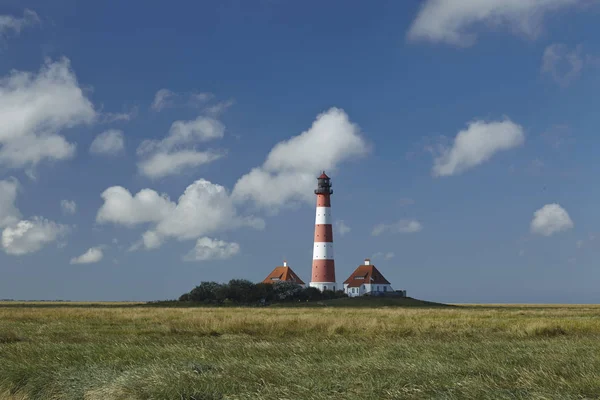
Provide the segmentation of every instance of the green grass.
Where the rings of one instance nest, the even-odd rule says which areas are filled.
[[[363,296],[359,297],[347,297],[327,300],[307,302],[283,303],[274,304],[275,307],[333,307],[356,308],[369,308],[392,307],[424,307],[428,308],[439,307],[452,307],[452,306],[444,304],[420,300],[408,297],[378,297]]]
[[[138,305],[81,307],[77,305],[54,307],[0,303],[0,399],[86,399],[374,399],[567,399],[600,398],[600,306],[425,307],[390,307],[380,303],[374,308],[352,307],[349,300],[345,303],[334,300],[322,307],[210,308],[145,307]]]

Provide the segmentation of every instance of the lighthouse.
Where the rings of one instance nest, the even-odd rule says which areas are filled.
[[[336,290],[335,269],[333,247],[333,236],[330,198],[332,193],[330,178],[323,172],[317,179],[318,183],[317,188],[314,192],[317,197],[315,226],[312,269],[310,286],[317,288],[322,291],[327,290]]]

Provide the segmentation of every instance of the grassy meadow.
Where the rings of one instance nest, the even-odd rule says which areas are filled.
[[[600,399],[600,306],[467,306],[435,308],[388,307],[372,308],[348,307],[275,307],[253,308],[166,307],[129,304],[30,304],[9,302],[0,304],[0,399],[83,399],[87,400],[142,399],[465,399]]]

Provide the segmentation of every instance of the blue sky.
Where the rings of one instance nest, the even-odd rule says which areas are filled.
[[[203,280],[261,279],[285,259],[303,279],[308,280],[312,257],[316,176],[324,168],[334,181],[333,210],[337,280],[341,282],[368,256],[395,287],[421,299],[452,302],[598,302],[598,188],[598,90],[600,86],[600,4],[584,0],[357,2],[225,1],[185,2],[100,2],[4,0],[0,2],[0,226],[0,299],[145,300],[175,298]]]

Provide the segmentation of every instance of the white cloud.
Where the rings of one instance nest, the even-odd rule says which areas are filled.
[[[408,39],[413,40],[423,40],[433,42],[440,42],[464,47],[473,45],[477,39],[477,29],[483,26],[494,28],[507,28],[514,33],[534,39],[541,33],[544,19],[547,14],[572,6],[582,4],[587,0],[427,0],[421,8],[408,33]]]
[[[389,260],[395,257],[395,253],[393,252],[385,252],[387,253],[380,252],[376,252],[371,258],[375,259],[378,258],[382,258],[385,260]]]
[[[156,111],[160,111],[163,109],[172,105],[172,98],[174,97],[174,93],[167,89],[159,89],[155,95],[153,103],[151,104],[151,108]]]
[[[104,202],[97,214],[96,219],[97,223],[112,223],[130,226],[152,222],[157,222],[167,217],[177,205],[168,198],[167,194],[159,194],[155,191],[150,189],[142,189],[134,196],[126,189],[120,186],[114,186],[105,190],[101,195]]]
[[[585,63],[584,55],[582,53],[583,48],[580,44],[571,50],[565,44],[553,44],[546,47],[542,59],[542,65],[541,69],[542,73],[549,75],[558,85],[565,87],[580,76]]]
[[[337,230],[337,233],[341,236],[343,236],[351,231],[351,228],[347,225],[346,225],[345,221],[341,220],[339,220],[335,222],[335,226]]]
[[[229,100],[221,102],[220,102],[213,105],[205,108],[204,111],[207,114],[211,116],[216,117],[222,114],[223,113],[235,103],[234,100]]]
[[[578,240],[576,241],[576,245],[577,249],[581,249],[585,247],[595,241],[595,235],[590,234],[587,240],[583,239]]]
[[[55,241],[68,232],[68,227],[48,220],[40,217],[34,217],[29,220],[22,220],[15,224],[7,227],[2,232],[2,247],[5,252],[12,255],[22,255],[39,251],[45,245]]]
[[[0,228],[12,225],[19,221],[21,217],[21,213],[17,208],[15,204],[17,195],[19,188],[19,182],[15,179],[10,179],[8,180],[0,180]]]
[[[93,105],[85,96],[78,84],[68,59],[64,58],[59,61],[53,62],[48,60],[36,75],[28,72],[14,71],[0,79],[0,150],[0,164],[10,168],[32,168],[44,160],[63,160],[74,156],[76,146],[68,141],[58,133],[62,130],[93,121],[96,115]]]
[[[62,210],[64,214],[75,214],[77,207],[76,202],[72,200],[71,201],[67,200],[61,200],[60,204]]]
[[[124,151],[125,146],[124,143],[124,137],[123,132],[119,130],[112,129],[104,132],[96,136],[96,137],[91,144],[90,149],[91,154],[103,155],[116,155]]]
[[[222,157],[225,153],[213,150],[199,151],[189,147],[195,144],[223,138],[225,130],[224,125],[218,120],[208,117],[200,116],[194,120],[188,121],[176,121],[172,124],[168,136],[161,140],[146,140],[140,144],[137,151],[138,155],[144,159],[138,163],[138,169],[142,175],[152,178],[159,178],[178,173],[185,169],[212,162]]]
[[[143,234],[141,244],[146,248],[155,248],[161,245],[165,239],[172,238],[180,240],[188,240],[211,234],[246,226],[258,229],[264,229],[264,221],[253,217],[243,217],[238,214],[229,195],[224,187],[206,180],[200,179],[189,185],[179,198],[177,203],[173,202],[165,195],[160,195],[152,189],[145,189],[133,196],[125,189],[118,186],[109,188],[101,195],[105,202],[98,212],[96,220],[100,223],[110,222],[130,226],[146,223],[154,223],[154,226]],[[133,250],[140,246],[134,245]]]
[[[239,253],[240,247],[238,243],[232,242],[227,242],[206,237],[203,237],[198,239],[194,248],[187,254],[183,258],[184,261],[203,261],[219,259],[220,260],[227,259]]]
[[[24,28],[36,25],[40,23],[40,19],[36,12],[25,8],[24,13],[22,18],[18,18],[13,16],[7,15],[0,15],[0,36],[3,37],[7,35],[11,31],[15,33],[15,34],[19,34]]]
[[[182,146],[204,142],[223,138],[225,130],[225,126],[219,121],[209,117],[200,116],[194,120],[188,121],[180,120],[173,122],[167,136],[161,140],[146,140],[141,143],[137,151],[139,155],[142,155],[156,151],[166,152],[178,149]]]
[[[34,216],[28,220],[23,220],[20,212],[15,204],[17,194],[19,190],[19,183],[16,179],[0,180],[0,228],[4,228],[1,233],[1,245],[3,250],[7,253],[13,255],[21,255],[38,251],[47,244],[63,237],[68,231],[68,227],[48,220],[41,217]]]
[[[224,154],[208,151],[183,150],[171,153],[157,153],[145,160],[138,163],[138,168],[141,174],[147,177],[155,179],[179,173],[188,168],[196,167],[201,165],[206,164],[221,158]]]
[[[88,249],[85,253],[77,257],[75,257],[70,260],[70,264],[85,264],[96,263],[103,259],[103,250],[99,247],[93,247]]]
[[[382,223],[375,226],[372,231],[372,236],[378,236],[384,233],[415,233],[420,231],[423,229],[422,225],[419,221],[413,220],[401,220],[397,222],[389,224]]]
[[[533,219],[530,226],[531,232],[537,234],[545,236],[549,236],[559,232],[573,228],[574,224],[566,210],[556,203],[546,205],[534,212]]]
[[[130,108],[130,111],[120,112],[122,113],[104,112],[101,114],[103,123],[126,122],[133,120],[137,115],[139,110],[137,106]]]
[[[351,122],[343,110],[336,108],[332,108],[317,116],[310,129],[297,136],[281,142],[274,146],[263,165],[253,169],[238,180],[233,190],[233,197],[236,202],[252,201],[258,206],[268,208],[272,211],[289,203],[299,200],[313,202],[314,198],[313,190],[316,184],[316,177],[321,170],[334,170],[342,162],[365,155],[369,152],[367,144],[361,135],[359,127]]]
[[[415,203],[414,199],[410,198],[400,198],[398,202],[399,206],[404,207],[402,206],[407,206],[412,205]]]
[[[525,137],[523,129],[520,125],[513,123],[509,118],[502,121],[491,122],[479,121],[475,121],[468,123],[467,129],[460,131],[455,138],[451,148],[445,148],[439,156],[434,160],[434,164],[432,172],[434,176],[447,176],[459,174],[488,160],[496,153],[514,148],[523,144]]]
[[[198,107],[203,105],[215,97],[212,93],[205,92],[177,93],[165,88],[158,90],[150,107],[155,111],[159,112],[167,108],[178,107],[176,106],[186,105],[194,107]]]

